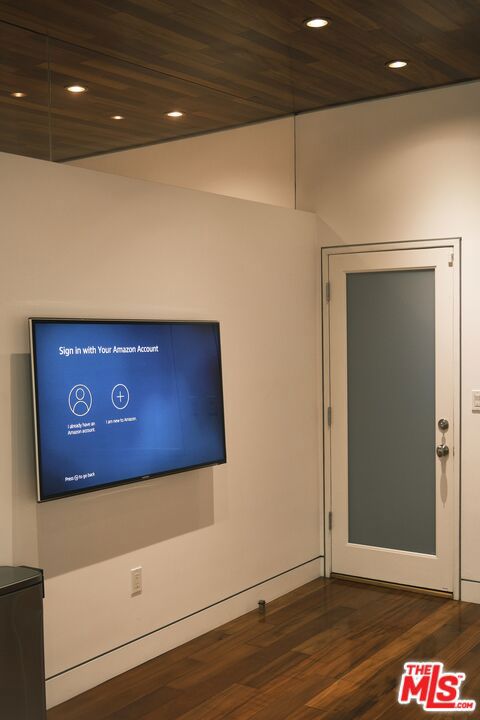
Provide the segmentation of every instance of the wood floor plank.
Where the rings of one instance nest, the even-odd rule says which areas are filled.
[[[365,686],[366,681],[381,670],[391,659],[400,658],[413,649],[424,636],[433,632],[444,624],[452,615],[451,603],[448,603],[435,610],[431,615],[418,623],[410,630],[400,636],[392,642],[382,648],[354,668],[348,675],[348,684],[359,689]],[[345,694],[341,686],[342,679],[331,685],[328,689],[320,693],[309,702],[308,706],[321,708],[327,696],[330,698],[334,697],[342,698]]]
[[[289,682],[271,689],[262,695],[265,701],[265,706],[261,711],[254,715],[252,720],[290,720],[291,716],[302,708],[307,705],[307,702],[318,689],[323,682],[324,687],[331,681],[325,678],[321,680],[317,678],[296,676],[291,678]]]
[[[256,691],[252,688],[241,685],[234,684],[224,691],[213,697],[179,717],[179,720],[223,720],[226,714],[233,710],[240,708],[249,700],[256,696]]]
[[[258,693],[242,705],[229,712],[224,716],[226,720],[250,720],[261,710],[266,706],[265,698],[260,697]]]
[[[416,720],[425,714],[418,705],[400,706],[397,701],[398,685],[406,660],[441,660],[449,670],[465,672],[467,676],[462,693],[463,697],[479,700],[480,694],[480,606],[416,594],[341,581],[320,579],[268,604],[264,616],[254,611],[113,679],[49,711],[48,720]],[[446,720],[444,713],[428,713],[430,720]]]
[[[283,678],[291,673],[294,669],[298,669],[300,665],[304,663],[306,659],[304,654],[297,652],[288,652],[276,658],[272,661],[251,674],[245,677],[244,683],[251,687],[260,688],[271,683],[278,677]]]

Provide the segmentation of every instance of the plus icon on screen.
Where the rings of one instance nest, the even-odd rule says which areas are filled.
[[[122,384],[116,384],[112,390],[111,397],[112,403],[116,409],[121,410],[125,409],[129,402],[130,398],[130,394],[128,389],[126,385]]]

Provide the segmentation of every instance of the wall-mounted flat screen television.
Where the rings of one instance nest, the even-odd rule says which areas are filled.
[[[219,323],[215,322],[135,321],[30,318],[30,328],[36,445],[38,501],[42,501],[225,462],[226,454]]]

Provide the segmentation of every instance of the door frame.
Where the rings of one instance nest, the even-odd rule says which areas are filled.
[[[320,406],[322,410],[322,427],[320,433],[321,461],[323,460],[324,570],[325,577],[330,577],[332,570],[332,535],[330,524],[332,506],[331,447],[331,430],[328,421],[329,406],[331,408],[330,393],[330,324],[329,301],[329,259],[331,255],[342,254],[365,253],[398,250],[426,249],[451,247],[453,252],[454,298],[453,314],[454,318],[454,377],[453,381],[454,403],[453,442],[454,450],[452,454],[453,508],[453,599],[460,600],[460,549],[461,451],[461,345],[460,341],[461,323],[461,296],[460,292],[461,272],[461,237],[384,243],[372,243],[323,247],[321,254],[321,308],[323,345],[321,354],[322,376]]]

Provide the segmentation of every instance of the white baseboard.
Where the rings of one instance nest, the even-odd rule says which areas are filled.
[[[471,581],[465,580],[461,580],[461,600],[466,602],[470,602],[480,604],[480,582]]]
[[[102,683],[121,673],[126,671],[254,609],[260,597],[268,602],[298,587],[324,575],[324,558],[318,558],[239,593],[170,626],[159,630],[145,637],[114,650],[54,677],[47,681],[47,707],[52,707]]]

